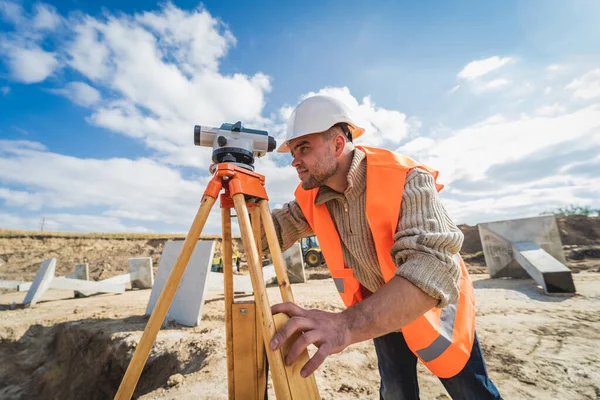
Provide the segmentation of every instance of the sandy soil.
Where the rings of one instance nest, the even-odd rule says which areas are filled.
[[[571,296],[545,296],[533,280],[489,280],[476,227],[460,226],[465,236],[462,254],[475,282],[478,307],[478,332],[490,374],[505,399],[600,399],[600,364],[597,350],[600,343],[600,217],[571,216],[557,219],[568,266],[572,271],[578,294]],[[75,299],[72,291],[49,290],[36,306],[28,308],[19,306],[26,294],[0,288],[0,399],[112,399],[149,318],[143,316],[151,290],[132,290],[120,295],[105,295]],[[207,293],[201,325],[193,328],[171,325],[161,330],[133,396],[143,399],[225,399],[227,395],[227,374],[225,352],[223,299],[219,293]],[[75,263],[89,262],[91,278],[97,280],[128,272],[128,257],[152,257],[155,273],[166,238],[133,238],[119,239],[68,235],[64,237],[25,234],[9,237],[0,235],[0,280],[32,281],[42,260],[52,257],[57,259],[56,275],[63,276],[73,272]],[[376,357],[371,341],[352,345],[341,353],[329,357],[316,373],[320,393],[323,399],[377,399],[379,386]],[[297,303],[305,307],[339,311],[342,305],[326,267],[307,270],[308,283],[292,285]],[[421,392],[424,399],[448,399],[442,384],[423,367],[419,366]],[[268,289],[272,303],[280,301],[277,287]],[[269,387],[269,398],[274,398],[274,390]],[[242,247],[238,239],[234,244],[236,249]],[[238,301],[252,299],[246,295]]]
[[[34,308],[20,308],[25,293],[10,292],[0,295],[0,369],[0,398],[26,398],[97,399],[112,398],[117,388],[147,321],[143,315],[151,290],[133,290],[121,295],[105,295],[79,299],[72,298],[73,292],[50,290]],[[474,275],[478,308],[478,332],[491,376],[505,399],[600,399],[600,366],[597,349],[600,344],[600,273],[573,274],[578,293],[573,296],[545,296],[532,280],[489,280],[486,275]],[[208,293],[201,324],[195,328],[172,326],[161,329],[134,396],[144,399],[225,399],[227,391],[223,302],[220,293]],[[376,356],[371,342],[363,342],[349,347],[340,354],[330,356],[315,374],[322,399],[377,399],[379,383]],[[297,303],[305,307],[334,311],[343,309],[331,279],[320,279],[292,286]],[[419,374],[422,399],[447,399],[447,394],[440,382],[420,365]],[[167,384],[169,377],[177,373],[183,374],[183,382],[171,387]],[[268,291],[272,303],[280,301],[277,287],[270,287]],[[275,397],[271,387],[269,399]]]

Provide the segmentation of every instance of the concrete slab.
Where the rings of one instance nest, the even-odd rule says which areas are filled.
[[[164,322],[173,321],[186,326],[195,326],[199,324],[201,319],[207,282],[215,246],[215,241],[199,240],[196,245],[174,297]],[[146,316],[151,314],[183,245],[183,240],[169,241],[165,244],[159,263],[158,269],[146,311]]]
[[[299,242],[297,242],[285,251],[283,254],[290,283],[305,283],[306,279],[304,267],[304,263],[301,246]]]
[[[530,241],[513,242],[513,254],[515,258],[534,280],[543,287],[545,293],[549,294],[554,293],[575,293],[575,288],[570,269],[539,247],[537,244]]]
[[[52,277],[48,288],[57,289],[71,290],[84,296],[88,296],[105,293],[123,293],[125,290],[125,284],[118,280],[88,281],[63,277]],[[33,284],[28,282],[19,285],[19,291],[29,291]]]
[[[125,285],[116,283],[108,283],[104,281],[89,281],[77,279],[73,279],[62,277],[54,277],[50,283],[50,288],[57,289],[66,289],[83,292],[110,293],[125,293]]]
[[[32,306],[36,304],[49,287],[51,282],[55,276],[56,258],[50,258],[43,261],[23,301],[23,304],[28,304]]]
[[[143,289],[152,289],[154,282],[154,278],[152,258],[150,257],[142,257],[138,258],[131,258],[128,260],[131,277],[131,283],[132,287]]]
[[[491,278],[502,277],[514,277],[519,278],[528,277],[527,273],[514,257],[512,243],[526,241],[530,241],[536,244],[550,255],[562,263],[566,262],[562,248],[562,244],[555,216],[539,216],[535,217],[491,222],[478,224],[479,232],[482,244],[486,263]]]
[[[0,280],[0,288],[3,289],[13,289],[18,290],[19,285],[26,283],[25,281],[16,281],[4,280]]]
[[[132,274],[130,273],[126,273],[124,274],[119,275],[109,278],[105,279],[100,282],[103,282],[113,284],[120,284],[127,285],[131,283],[132,279]]]

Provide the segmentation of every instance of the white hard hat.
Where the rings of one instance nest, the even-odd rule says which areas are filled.
[[[285,142],[279,147],[277,151],[282,153],[291,151],[287,145],[288,141],[309,134],[322,132],[326,131],[336,124],[341,123],[348,123],[353,140],[361,136],[364,132],[363,128],[358,127],[351,116],[351,111],[344,103],[333,97],[322,95],[316,95],[306,99],[297,105],[290,116],[288,120]]]

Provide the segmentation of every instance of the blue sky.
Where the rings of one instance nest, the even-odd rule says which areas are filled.
[[[360,143],[397,150],[439,169],[446,188],[441,195],[456,222],[473,224],[492,220],[533,216],[550,209],[572,205],[600,208],[600,29],[600,4],[596,1],[513,1],[493,2],[459,1],[210,2],[168,2],[84,1],[36,2],[0,0],[0,228],[38,229],[43,218],[47,229],[71,231],[187,231],[207,180],[210,150],[193,146],[193,125],[243,121],[246,126],[267,129],[280,140],[291,108],[310,93],[324,92],[340,97],[356,110],[367,130]],[[272,208],[290,199],[297,180],[286,156],[271,154],[258,161],[259,172],[266,174]],[[214,211],[205,231],[219,232],[218,210]]]

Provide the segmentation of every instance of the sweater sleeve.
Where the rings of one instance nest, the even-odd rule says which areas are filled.
[[[296,200],[290,202],[285,204],[279,209],[273,209],[271,213],[274,225],[282,252],[288,249],[297,241],[303,237],[313,235],[312,229],[305,218],[299,205]],[[264,228],[261,229],[262,237],[262,252],[268,251],[268,245],[266,236],[264,232]]]
[[[428,295],[438,300],[437,307],[442,308],[458,299],[460,276],[461,272],[460,267],[452,257],[459,252],[463,242],[464,236],[450,218],[439,197],[433,177],[424,170],[415,168],[407,176],[402,201],[401,211],[397,231],[394,237],[395,243],[392,247],[391,254],[398,267],[396,275],[404,277]]]

